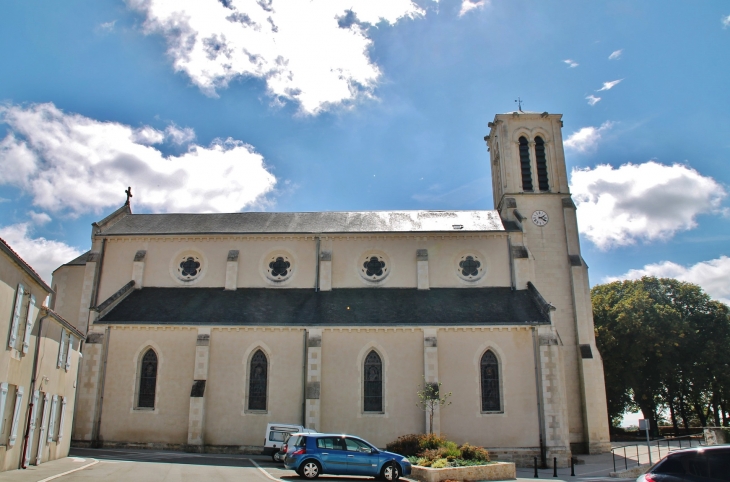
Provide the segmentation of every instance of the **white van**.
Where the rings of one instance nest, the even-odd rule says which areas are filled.
[[[297,425],[274,423],[268,423],[266,429],[265,442],[263,452],[264,455],[271,455],[274,461],[279,461],[276,455],[278,453],[290,434],[295,433],[316,433],[315,430],[305,428],[301,425]]]

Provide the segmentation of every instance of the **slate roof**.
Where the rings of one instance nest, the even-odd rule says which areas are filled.
[[[131,235],[234,234],[320,233],[387,232],[444,232],[505,231],[497,210],[480,211],[382,211],[360,212],[254,212],[211,214],[131,214],[123,217],[102,232],[101,236]]]
[[[65,264],[66,265],[85,265],[87,261],[88,255],[92,252],[89,250],[73,260]]]
[[[274,326],[296,325],[301,326],[324,325],[338,326],[361,325],[512,325],[532,322],[549,323],[549,319],[542,313],[533,295],[527,290],[512,291],[509,287],[481,288],[449,288],[425,290],[364,288],[360,289],[340,289],[316,292],[312,289],[276,289],[254,288],[225,291],[220,288],[145,288],[132,293],[96,322],[104,324],[219,325]]]

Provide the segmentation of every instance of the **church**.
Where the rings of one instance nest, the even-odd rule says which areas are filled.
[[[575,207],[570,195],[563,147],[561,115],[518,111],[495,116],[487,136],[495,210],[475,211],[291,212],[249,212],[222,214],[133,214],[129,202],[92,226],[90,251],[58,268],[53,275],[51,308],[86,335],[83,347],[72,437],[76,445],[152,447],[211,452],[261,451],[267,423],[293,423],[320,431],[359,435],[381,448],[401,435],[434,431],[458,442],[486,447],[494,458],[530,466],[534,456],[567,465],[572,454],[605,452],[610,449],[603,366],[595,341],[587,267],[581,255]],[[438,384],[452,396],[432,419],[417,407],[417,391],[425,384]]]

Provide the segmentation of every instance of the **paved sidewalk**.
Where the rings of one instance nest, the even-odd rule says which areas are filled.
[[[33,482],[48,481],[59,478],[60,474],[65,474],[71,471],[85,470],[84,469],[98,463],[98,461],[92,458],[70,457],[60,459],[43,463],[39,466],[29,465],[27,469],[21,469],[8,471],[0,473],[0,481],[5,482]]]

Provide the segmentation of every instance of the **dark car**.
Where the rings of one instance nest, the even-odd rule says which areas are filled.
[[[638,478],[636,482],[719,482],[730,481],[730,445],[721,445],[717,446],[709,446],[680,450],[671,453],[665,458],[652,467],[648,472]]]
[[[403,475],[410,475],[411,465],[407,459],[401,455],[377,449],[371,444],[360,438],[349,435],[335,434],[303,434],[292,434],[287,443],[287,452],[284,460],[286,468],[295,470],[301,477],[313,479],[322,474],[367,476],[381,478],[392,482],[397,480]]]

